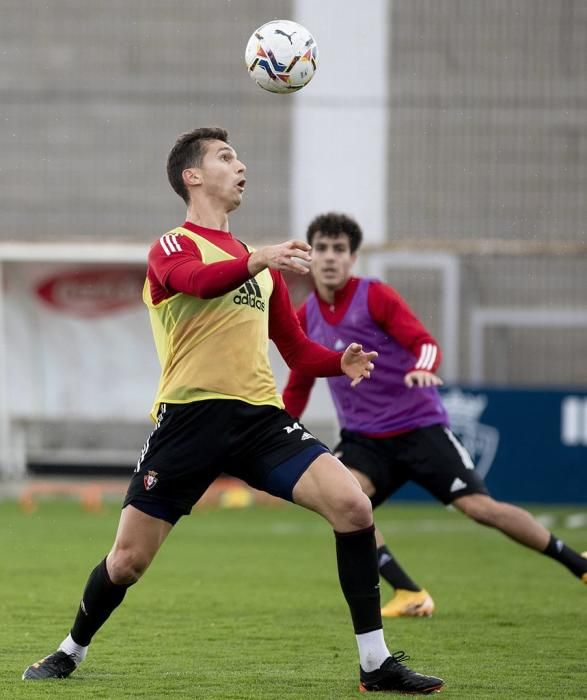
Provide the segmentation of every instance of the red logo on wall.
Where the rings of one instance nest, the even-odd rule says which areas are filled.
[[[51,306],[67,313],[88,318],[104,315],[133,306],[141,302],[145,275],[144,268],[122,266],[116,267],[80,270],[60,273],[41,282],[37,287],[36,292],[41,299]]]

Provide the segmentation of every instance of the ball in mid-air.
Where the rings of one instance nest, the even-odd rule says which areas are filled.
[[[318,58],[318,48],[315,40],[309,31],[298,23],[288,20],[274,20],[266,23],[253,32],[246,46],[245,59],[249,74],[256,83],[265,90],[276,93],[286,93],[301,90],[313,77],[317,68]]]

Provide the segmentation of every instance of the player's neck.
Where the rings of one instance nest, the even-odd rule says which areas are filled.
[[[191,202],[187,209],[186,220],[196,225],[206,228],[228,232],[229,226],[228,214],[224,209],[220,209],[203,202]]]
[[[348,285],[350,278],[349,276],[343,283],[337,287],[333,287],[327,286],[318,282],[314,281],[316,288],[316,292],[321,299],[328,304],[334,304],[344,288]]]
[[[346,285],[346,281],[342,287],[335,288],[319,284],[316,284],[316,290],[319,297],[325,302],[332,305],[335,301],[336,293]]]

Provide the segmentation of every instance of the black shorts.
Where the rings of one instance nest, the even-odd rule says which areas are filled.
[[[330,450],[285,411],[271,406],[255,406],[236,400],[213,399],[183,404],[161,404],[156,426],[146,442],[128,488],[123,506],[131,504],[146,513],[174,523],[184,514],[188,514],[215,478],[224,473],[240,478],[251,486],[287,500],[292,500],[292,491],[299,478],[318,455]]]
[[[476,472],[470,456],[458,439],[447,427],[434,425],[387,438],[370,438],[345,430],[341,430],[341,441],[334,450],[334,454],[347,466],[365,474],[375,486],[375,492],[371,499],[373,506],[377,506],[398,490],[405,482],[414,481],[446,505],[461,496],[476,493],[489,494],[483,479]]]

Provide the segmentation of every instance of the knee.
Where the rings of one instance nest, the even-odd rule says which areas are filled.
[[[339,502],[339,524],[342,519],[342,525],[345,529],[352,530],[359,530],[370,526],[373,522],[372,506],[368,497],[361,490],[357,489],[344,495]]]
[[[497,517],[499,509],[499,504],[491,498],[487,496],[481,496],[473,495],[463,497],[459,499],[460,503],[455,503],[464,514],[479,524],[491,527],[495,527],[497,521]]]
[[[119,548],[115,547],[108,556],[107,561],[107,565],[108,573],[112,582],[118,585],[131,585],[137,582],[144,573],[150,564],[150,560],[139,552],[129,549]]]

